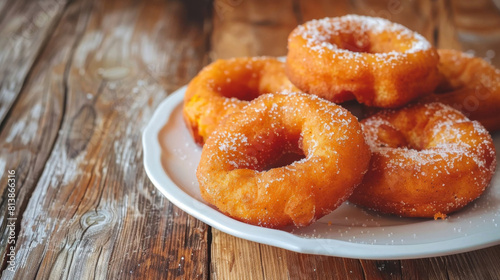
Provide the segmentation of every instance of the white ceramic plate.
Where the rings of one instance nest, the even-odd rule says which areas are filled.
[[[346,203],[331,213],[309,226],[301,229],[290,228],[283,230],[268,229],[243,223],[228,217],[205,203],[200,195],[195,173],[200,158],[201,150],[192,140],[183,122],[181,112],[185,86],[175,92],[160,104],[145,130],[143,134],[144,163],[147,174],[156,187],[173,203],[188,213],[211,226],[229,234],[245,239],[303,253],[365,259],[403,259],[438,256],[474,250],[494,245],[500,243],[500,176],[498,171],[493,179],[490,188],[477,200],[458,212],[449,216],[446,220],[410,219],[382,215]],[[496,133],[494,137],[496,148],[500,151],[500,135]]]

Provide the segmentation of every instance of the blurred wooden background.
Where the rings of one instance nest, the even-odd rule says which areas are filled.
[[[247,55],[272,55],[279,56],[286,55],[286,39],[288,34],[296,25],[312,19],[335,16],[340,16],[352,13],[371,16],[382,17],[402,24],[426,37],[433,45],[439,48],[449,48],[467,51],[492,62],[496,67],[500,66],[500,11],[491,0],[468,1],[464,0],[439,1],[395,0],[382,1],[372,0],[332,1],[309,1],[305,0],[285,1],[256,1],[234,0],[220,0],[215,2],[215,7],[211,59]]]

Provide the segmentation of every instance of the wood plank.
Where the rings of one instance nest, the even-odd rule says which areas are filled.
[[[302,254],[289,251],[270,246],[243,240],[213,229],[212,258],[212,275],[214,279],[437,279],[495,279],[500,273],[497,263],[500,252],[500,246],[445,257],[402,260],[360,260]]]
[[[421,258],[423,259],[402,260],[401,263],[402,279],[413,279],[446,280],[450,279],[447,274],[448,269],[444,258]]]
[[[436,46],[451,48],[461,48],[457,39],[455,23],[446,1],[391,1],[383,3],[373,0],[337,1],[309,1],[303,0],[291,1],[274,1],[270,4],[221,0],[215,2],[225,7],[224,3],[239,3],[224,10],[223,16],[214,18],[214,31],[212,39],[213,59],[247,55],[280,54],[285,50],[284,42],[279,42],[294,28],[292,15],[298,24],[312,19],[330,16],[339,16],[350,13],[383,17],[402,24],[420,33]],[[464,279],[473,274],[488,277],[497,272],[493,263],[500,255],[496,247],[458,255],[439,258],[429,258],[410,260],[359,260],[301,254],[269,246],[242,240],[212,228],[212,252],[211,275],[216,279],[373,279]],[[275,22],[288,19],[288,23],[283,25],[287,28],[276,29],[266,25],[258,25],[257,22]],[[491,259],[476,268],[472,268],[468,263],[476,263],[472,258],[479,260]],[[271,9],[281,14],[281,19],[274,19]],[[266,36],[262,38],[255,35],[254,28]],[[460,272],[462,266],[467,268],[465,273]],[[251,20],[255,17],[259,17],[260,21]],[[480,274],[479,270],[487,271]]]
[[[279,56],[286,55],[286,45],[288,34],[297,24],[296,16],[294,13],[294,1],[290,0],[282,1],[275,1],[259,0],[255,1],[233,0],[217,0],[214,4],[214,26],[212,38],[212,50],[211,59],[223,58],[227,58],[239,56],[258,56],[262,55]]]
[[[212,229],[213,234],[212,251],[212,272],[211,274],[213,279],[345,279],[358,279],[363,278],[364,273],[361,265],[358,260],[303,254],[293,252],[266,245],[248,241],[226,234],[216,229]]]
[[[0,19],[0,62],[0,123],[1,125],[7,113],[16,99],[22,87],[24,81],[27,75],[43,45],[48,34],[50,34],[55,24],[58,20],[66,4],[66,0],[52,0],[30,1],[13,1],[9,3],[4,2],[5,8]]]
[[[464,0],[451,0],[449,9],[452,21],[455,28],[455,35],[460,45],[460,49],[466,51],[470,52],[479,57],[481,57],[490,62],[495,66],[500,68],[500,9],[495,6],[492,0],[487,0],[470,1]]]
[[[290,274],[288,270],[288,263],[287,254],[286,250],[281,250],[271,246],[260,244],[259,243],[259,247],[261,256],[261,265],[263,273],[264,278],[270,279],[270,275],[278,275],[284,278],[290,278]],[[254,242],[247,242],[252,244]]]
[[[10,0],[0,0],[0,23],[2,18],[3,19],[8,12],[10,8],[11,8],[14,1]]]
[[[472,280],[489,279],[499,279],[500,275],[499,258],[500,260],[500,245],[467,253],[458,254],[445,257],[442,258],[446,264],[447,272],[449,279],[468,279]]]
[[[213,279],[264,279],[264,268],[265,262],[263,262],[259,244],[254,242],[250,242],[224,233],[212,228],[212,240],[211,275]],[[274,272],[267,276],[275,276]]]
[[[462,47],[457,37],[456,27],[453,21],[453,16],[452,9],[450,9],[448,1],[441,0],[439,1],[433,2],[433,12],[436,19],[434,25],[434,35],[435,39],[434,43],[436,47],[444,49],[454,49],[461,50]]]
[[[0,193],[0,213],[6,213],[9,206],[7,198],[7,183],[9,171],[15,171],[15,208],[14,215],[16,232],[18,233],[22,216],[35,185],[39,178],[57,136],[64,109],[64,86],[63,81],[65,73],[65,65],[70,58],[72,45],[76,40],[75,32],[76,26],[72,22],[55,31],[60,41],[52,41],[48,43],[42,54],[43,59],[33,67],[18,100],[14,105],[9,118],[5,120],[0,136]],[[9,215],[0,215],[0,259],[5,260],[6,249],[10,248],[8,236],[11,230],[7,227]],[[8,71],[15,71],[18,69],[12,69]]]
[[[315,3],[305,0],[300,0],[300,12],[304,21],[321,18],[342,16],[348,14],[356,14],[384,18],[401,24],[413,30],[418,32],[428,39],[432,41],[433,21],[431,11],[431,1],[388,1],[366,0],[344,1],[316,1]]]
[[[354,13],[355,11],[351,2],[349,1],[335,1],[335,2],[323,0],[319,1],[316,1],[316,3],[311,3],[311,1],[303,0],[299,0],[298,3],[297,16],[301,19],[301,23],[314,19],[320,19],[326,17],[331,17],[342,16],[348,14]]]
[[[167,96],[167,92],[186,83],[205,63],[210,29],[205,26],[210,17],[207,5],[190,5],[180,1],[82,1],[72,1],[49,44],[64,50],[70,48],[71,56],[56,59],[45,53],[38,63],[49,61],[49,77],[60,77],[53,87],[37,88],[38,92],[48,92],[64,98],[62,122],[52,151],[38,181],[33,183],[35,188],[22,216],[21,227],[17,241],[16,258],[18,265],[15,272],[4,271],[2,277],[6,279],[87,279],[164,278],[168,275],[189,278],[208,278],[207,226],[175,207],[156,191],[143,170],[142,161],[141,132],[158,103]],[[18,103],[23,104],[24,94]],[[72,41],[73,33],[77,39]]]
[[[287,262],[287,268],[290,279],[345,279],[343,278],[358,279],[363,276],[358,274],[361,270],[355,270],[349,265],[346,266],[346,262],[342,258],[338,258],[323,256],[303,254],[287,251],[285,251]]]

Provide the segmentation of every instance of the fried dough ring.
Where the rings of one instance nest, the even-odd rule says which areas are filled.
[[[427,104],[419,104],[396,111],[383,111],[362,121],[363,131],[372,151],[372,157],[370,167],[363,180],[349,200],[357,204],[386,213],[409,217],[431,217],[456,211],[481,195],[490,182],[496,166],[496,153],[491,136],[481,124],[475,121],[471,121],[458,111],[440,103],[431,103]]]
[[[183,112],[185,122],[193,138],[197,144],[202,145],[210,134],[215,128],[222,118],[231,113],[241,110],[251,100],[262,94],[286,90],[291,91],[298,91],[287,78],[284,72],[284,64],[276,59],[269,57],[244,57],[225,60],[218,60],[207,66],[190,82],[185,94]]]
[[[216,206],[220,211],[234,218],[247,223],[266,227],[277,228],[292,224],[298,227],[308,225],[338,207],[352,192],[355,186],[360,183],[369,163],[370,151],[365,141],[358,120],[345,109],[315,96],[302,93],[277,94],[266,94],[254,100],[242,110],[228,116],[216,129],[208,139],[204,146],[197,172],[202,197],[209,203]],[[294,162],[280,167],[284,163],[279,160],[291,154],[306,156]]]
[[[399,24],[393,23],[384,19],[353,15],[309,21],[293,30],[288,39],[288,51],[286,65],[286,73],[293,84],[303,91],[316,95],[337,103],[355,99],[359,102],[371,106],[387,108],[393,108],[401,106],[425,94],[433,91],[438,83],[438,75],[437,66],[439,58],[435,49],[420,35]]]
[[[474,57],[456,50],[448,50],[440,49],[438,51],[440,58],[439,69],[442,76],[442,81],[438,87],[437,92],[422,99],[423,102],[432,102],[437,101],[451,106],[460,111],[470,119],[478,121],[490,131],[500,130],[500,71],[487,62],[480,58]]]

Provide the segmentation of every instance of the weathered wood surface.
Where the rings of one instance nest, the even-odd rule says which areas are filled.
[[[500,246],[445,257],[395,261],[372,261],[300,254],[240,239],[211,228],[180,210],[158,193],[146,177],[142,164],[141,132],[159,102],[171,92],[187,82],[210,60],[245,55],[285,55],[287,34],[298,24],[311,19],[353,13],[385,17],[418,31],[439,47],[472,50],[500,67],[500,13],[489,0],[471,2],[466,0],[410,1],[391,0],[384,3],[375,0],[331,1],[286,0],[274,1],[225,0],[209,1],[156,0],[74,1],[53,0],[29,1],[0,0],[0,194],[0,253],[3,259],[1,279],[133,279],[194,278],[234,279],[500,279]],[[16,170],[16,270],[12,272],[5,261],[9,231],[7,227],[7,170]]]
[[[17,186],[18,225],[15,273],[8,270],[2,272],[3,279],[89,279],[118,279],[144,277],[160,278],[166,275],[176,275],[188,278],[205,278],[208,273],[207,226],[179,210],[157,193],[145,174],[142,165],[141,132],[157,104],[171,91],[187,82],[205,62],[210,22],[205,21],[210,13],[211,6],[187,5],[181,1],[73,1],[67,8],[34,67],[1,133],[2,153],[2,174],[11,169],[17,171]],[[2,176],[2,193],[5,193],[6,177]]]
[[[2,123],[8,111],[16,99],[26,77],[31,68],[36,57],[44,43],[48,38],[55,23],[64,9],[66,4],[66,0],[51,0],[31,1],[27,0],[17,1],[2,0],[0,5],[0,44],[0,124]]]

